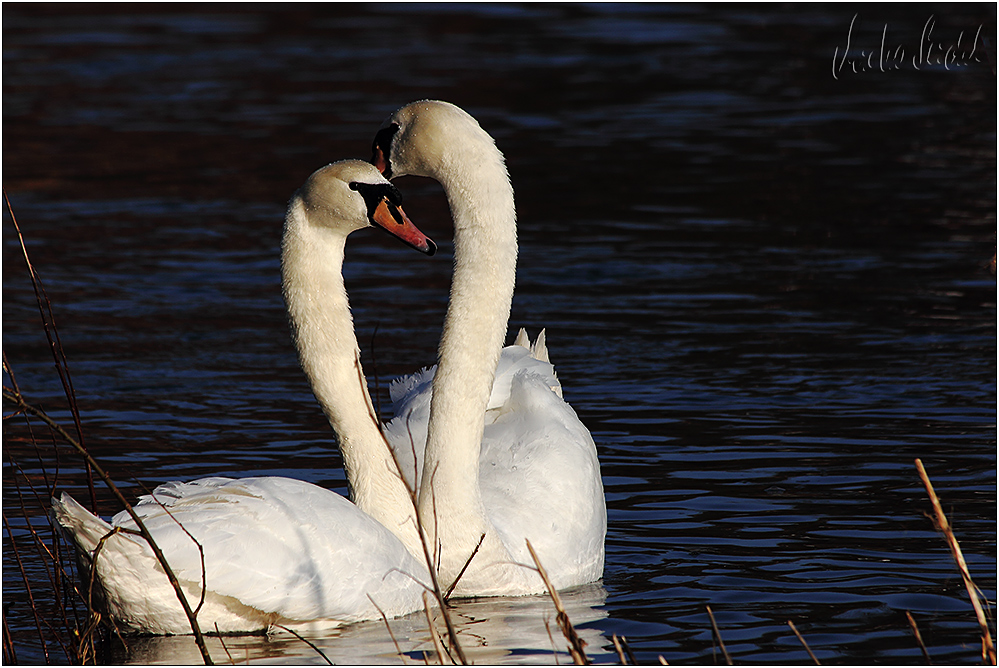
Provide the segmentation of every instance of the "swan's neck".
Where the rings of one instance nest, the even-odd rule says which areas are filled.
[[[322,408],[337,435],[353,503],[394,532],[416,554],[421,554],[415,528],[412,504],[398,475],[387,443],[383,438],[367,388],[342,274],[346,235],[328,227],[310,225],[303,202],[296,196],[289,207],[282,246],[282,267],[283,289],[301,365]]]
[[[440,168],[432,176],[444,186],[454,222],[454,267],[449,304],[439,349],[439,366],[435,377],[420,496],[420,510],[425,524],[437,525],[429,534],[442,544],[442,572],[448,571],[448,561],[464,562],[488,524],[482,504],[479,483],[479,457],[486,409],[500,352],[505,338],[515,281],[517,248],[514,198],[503,158],[489,137],[480,130],[482,136],[457,145],[464,150],[449,161],[447,155]]]

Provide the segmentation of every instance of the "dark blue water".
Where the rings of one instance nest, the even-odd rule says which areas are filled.
[[[313,169],[343,157],[365,157],[381,120],[405,102],[426,97],[450,100],[476,116],[506,154],[518,201],[521,249],[511,328],[547,329],[551,354],[569,401],[592,432],[601,457],[609,518],[604,582],[565,596],[596,661],[617,662],[610,636],[624,634],[641,662],[721,662],[705,607],[711,605],[729,654],[742,663],[802,663],[811,660],[786,623],[791,619],[823,663],[921,663],[905,614],[911,612],[935,663],[980,661],[980,630],[948,549],[925,515],[930,508],[912,460],[921,457],[953,523],[975,581],[993,608],[996,588],[996,360],[996,148],[995,5],[754,7],[633,5],[111,6],[3,5],[4,187],[54,309],[91,450],[131,496],[164,481],[209,475],[289,475],[346,492],[335,443],[297,364],[280,298],[278,252],[285,202]],[[429,260],[372,231],[351,237],[345,272],[369,378],[377,371],[383,401],[388,379],[432,362],[448,295],[450,218],[439,186],[426,180],[402,179],[409,214],[445,251]],[[3,348],[21,391],[65,423],[69,420],[10,218],[4,213]],[[462,602],[455,608],[463,638],[477,663],[554,661],[546,619],[561,649],[549,601],[533,598]],[[15,488],[57,468],[44,430],[39,458],[20,419],[4,422],[4,509],[39,606],[52,605],[44,570],[25,526],[45,527],[44,510],[30,493],[22,513]],[[45,661],[9,536],[4,534],[4,612],[20,662]],[[362,624],[311,639],[336,661],[392,661],[396,652],[383,624]],[[134,639],[103,658],[113,662],[198,662],[189,639]],[[316,653],[294,638],[240,638],[225,642],[234,660],[316,660]],[[403,652],[431,649],[424,619],[418,615],[392,623]],[[87,497],[80,462],[64,451],[59,462],[59,488]],[[98,489],[104,515],[119,510],[106,492]],[[49,656],[66,661],[52,639]],[[227,660],[216,640],[212,657]]]

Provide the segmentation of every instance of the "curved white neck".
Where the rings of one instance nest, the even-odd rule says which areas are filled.
[[[499,356],[504,342],[515,283],[517,249],[516,218],[513,193],[502,155],[482,130],[480,136],[462,137],[461,153],[446,154],[432,176],[444,186],[455,225],[453,274],[450,299],[439,350],[439,364],[435,378],[420,494],[420,509],[425,525],[434,525],[429,534],[442,543],[442,571],[467,558],[487,526],[479,485],[479,459],[485,413]]]
[[[282,245],[282,285],[301,365],[322,408],[337,435],[353,502],[397,535],[414,554],[421,554],[413,517],[412,503],[398,475],[387,444],[382,435],[368,392],[342,274],[346,235],[329,227],[309,224],[305,207],[297,194],[289,206]]]

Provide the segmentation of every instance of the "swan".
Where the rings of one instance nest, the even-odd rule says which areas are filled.
[[[412,175],[434,178],[443,186],[454,222],[454,263],[450,297],[435,367],[399,382],[392,390],[397,414],[385,430],[403,465],[404,472],[419,488],[419,512],[428,539],[434,547],[440,582],[455,583],[456,596],[541,594],[545,588],[540,576],[523,564],[533,564],[524,540],[530,539],[556,590],[594,581],[603,575],[606,508],[596,448],[591,435],[561,395],[561,387],[550,364],[543,332],[532,345],[523,330],[513,345],[503,350],[514,288],[517,253],[516,215],[513,193],[503,155],[473,117],[451,103],[430,100],[411,103],[396,111],[375,135],[372,161],[387,178]]]
[[[303,481],[280,477],[210,478],[161,485],[134,506],[179,580],[193,610],[200,603],[204,576],[204,601],[197,615],[202,630],[229,633],[267,630],[274,625],[313,630],[355,621],[401,615],[420,609],[428,570],[394,531],[415,538],[411,499],[395,470],[378,425],[364,379],[341,271],[347,235],[375,223],[424,253],[432,254],[436,247],[403,214],[398,190],[369,163],[355,160],[335,163],[314,172],[289,202],[282,245],[282,283],[300,361],[338,438],[354,503],[333,492]],[[192,631],[174,591],[144,539],[126,531],[137,527],[125,510],[115,516],[110,524],[88,512],[66,493],[51,502],[55,519],[76,545],[86,572],[94,571],[108,613],[131,631],[156,634],[186,634]],[[204,567],[193,538],[204,548]]]

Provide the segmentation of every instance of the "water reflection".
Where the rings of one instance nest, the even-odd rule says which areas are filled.
[[[605,600],[594,601],[593,652],[613,633],[627,635],[642,662],[712,661],[709,603],[736,660],[798,663],[810,660],[785,623],[792,618],[823,662],[918,662],[904,612],[915,615],[934,662],[976,661],[977,628],[947,550],[922,513],[928,508],[911,460],[922,457],[950,511],[978,586],[994,601],[996,562],[996,282],[985,266],[995,253],[995,76],[989,66],[832,75],[829,66],[856,9],[835,5],[749,7],[640,5],[352,5],[203,7],[4,5],[4,182],[55,307],[93,453],[111,466],[132,497],[165,481],[211,475],[287,475],[346,492],[336,447],[294,357],[280,295],[277,261],[284,201],[316,167],[342,157],[368,155],[372,132],[395,107],[422,96],[448,99],[473,112],[506,154],[518,198],[520,256],[511,327],[547,328],[550,351],[569,400],[598,443],[609,510]],[[367,370],[378,369],[383,404],[388,379],[433,361],[449,288],[449,213],[436,184],[400,180],[409,214],[443,245],[440,257],[426,260],[377,236],[352,237],[344,269]],[[61,390],[38,326],[34,298],[4,217],[4,349],[24,389],[63,419]],[[995,7],[894,5],[862,8],[857,45],[887,29],[892,39],[915,41],[932,12],[941,35],[995,33]],[[510,661],[550,656],[541,611],[514,617],[486,647]],[[341,630],[328,649],[359,661],[395,653],[376,623]],[[4,603],[17,638],[33,638],[34,624],[5,541]],[[43,471],[20,423],[5,422],[4,449],[37,481]],[[298,640],[234,638],[243,653],[264,660],[275,645],[299,653]],[[58,464],[64,490],[84,497],[81,468],[64,457]],[[419,618],[393,622],[414,651],[427,639]],[[18,509],[11,466],[4,460],[4,509]],[[183,639],[152,639],[134,646],[183,646]],[[14,535],[30,544],[25,519],[14,518]],[[44,509],[30,509],[31,523],[44,526]],[[355,637],[372,651],[349,648]],[[34,647],[21,656],[45,660]]]
[[[240,636],[206,639],[210,655],[218,664],[231,658],[234,663],[325,664],[318,651],[335,664],[423,663],[425,655],[436,661],[433,641],[429,634],[425,613],[415,613],[406,617],[389,621],[390,635],[384,622],[368,622],[353,624],[334,631],[304,636],[315,648],[287,633],[278,632],[265,636]],[[555,607],[546,595],[514,598],[486,598],[456,602],[450,613],[464,651],[471,662],[481,665],[573,663],[555,619]],[[563,606],[585,644],[587,655],[596,660],[615,654],[610,642],[593,623],[607,616],[602,608],[607,591],[596,583],[561,593]],[[200,652],[191,637],[136,637],[127,639],[128,651],[112,654],[111,663],[191,665],[203,662]],[[438,632],[444,634],[442,622],[437,617]]]

